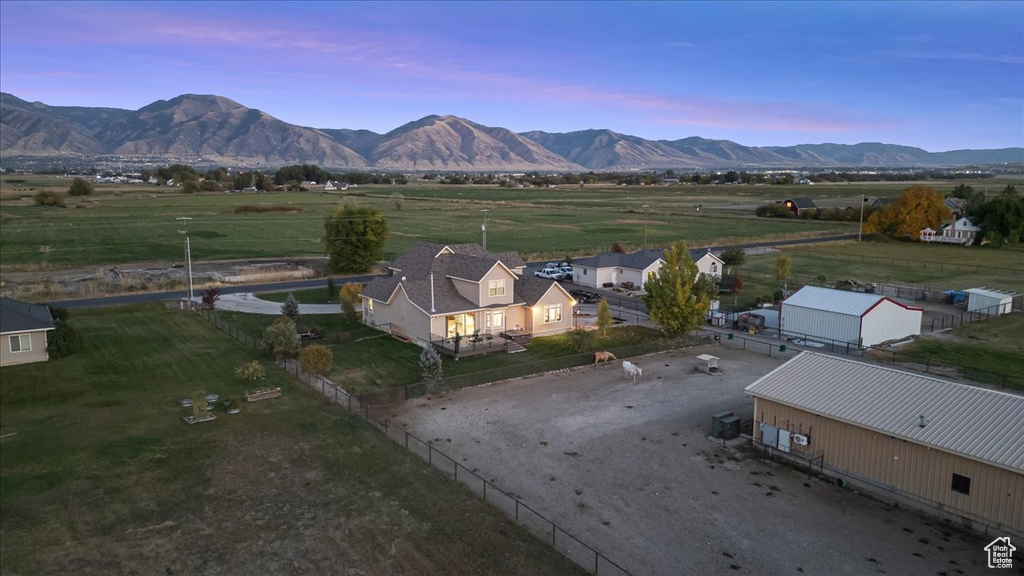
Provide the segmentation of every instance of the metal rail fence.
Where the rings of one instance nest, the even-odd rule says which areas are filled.
[[[328,379],[303,371],[298,363],[285,357],[274,362],[301,382],[316,390],[328,403],[338,406],[359,417],[411,452],[416,454],[487,502],[495,506],[540,538],[546,540],[558,551],[585,569],[592,570],[594,574],[605,574],[631,576],[630,572],[576,536],[556,524],[543,514],[520,499],[462,465],[456,460],[410,432],[391,422],[386,414],[355,397]],[[259,341],[220,318],[211,310],[199,310],[200,315],[221,330],[255,350],[259,350]]]

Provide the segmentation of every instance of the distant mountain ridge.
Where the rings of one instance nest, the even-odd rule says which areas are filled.
[[[304,163],[316,164],[326,168],[375,169],[402,171],[564,171],[652,169],[841,167],[948,167],[983,164],[1024,163],[1024,147],[989,150],[959,150],[931,153],[919,148],[882,143],[838,144],[809,144],[785,147],[749,147],[730,141],[692,137],[676,140],[650,140],[599,128],[559,134],[535,130],[518,134],[505,128],[484,126],[456,116],[426,116],[381,135],[368,130],[310,128],[293,125],[220,96],[185,94],[169,100],[159,100],[135,111],[110,108],[60,107],[28,102],[6,93],[0,93],[0,153],[5,157],[78,157],[115,156],[157,158],[193,157],[216,163],[277,166]]]

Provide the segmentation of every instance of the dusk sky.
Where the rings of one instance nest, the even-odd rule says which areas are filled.
[[[488,126],[556,132],[603,128],[651,139],[673,140],[693,136],[730,140],[746,145],[881,142],[921,147],[929,151],[1024,146],[1024,2],[646,3],[573,2],[569,3],[353,3],[192,2],[150,3],[20,2],[0,1],[0,89],[26,100],[49,104],[137,109],[154,101],[188,93],[221,95],[290,123],[319,128],[354,128],[385,132],[429,114],[454,114]]]

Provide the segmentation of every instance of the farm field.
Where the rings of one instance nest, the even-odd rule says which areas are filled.
[[[1024,360],[1024,314],[1015,313],[965,325],[943,333],[934,334],[920,338],[900,351],[906,355],[934,361],[968,366],[1004,374],[1020,375]]]
[[[246,387],[232,374],[233,367],[250,359],[252,353],[202,319],[154,305],[74,312],[72,320],[84,337],[84,350],[66,359],[0,369],[3,383],[0,396],[0,572],[7,574],[76,573],[246,573],[319,572],[329,565],[332,572],[355,574],[581,574],[585,573],[500,513],[359,420],[327,405],[276,367],[268,367],[266,384],[282,386],[282,398],[242,406],[241,414],[229,415],[217,408],[218,420],[188,427],[177,401],[199,388],[238,400]]]

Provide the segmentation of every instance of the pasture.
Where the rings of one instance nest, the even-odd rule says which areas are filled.
[[[175,217],[189,216],[194,260],[205,260],[322,255],[323,219],[344,200],[380,209],[388,220],[392,234],[384,257],[395,257],[418,239],[445,243],[480,242],[483,210],[488,210],[488,248],[501,251],[516,250],[529,260],[594,254],[617,242],[632,250],[648,246],[664,246],[685,238],[692,247],[856,232],[857,223],[754,218],[753,211],[760,204],[795,196],[810,196],[823,206],[859,206],[861,196],[897,196],[909,183],[822,184],[813,186],[606,186],[507,189],[491,186],[447,186],[418,182],[405,186],[365,186],[342,193],[227,193],[183,195],[170,188],[136,185],[96,184],[97,195],[67,199],[67,209],[35,206],[28,188],[66,190],[70,179],[50,176],[18,176],[26,182],[15,185],[0,177],[0,238],[4,267],[29,268],[183,260],[183,240]],[[995,178],[964,182],[993,193],[1021,179]],[[928,182],[942,192],[952,190],[954,182]],[[241,212],[273,207],[279,210]]]
[[[71,319],[84,337],[85,350],[62,360],[0,368],[0,572],[5,574],[92,573],[154,574],[227,573],[254,574],[329,572],[351,574],[580,574],[585,573],[503,515],[360,420],[330,406],[274,366],[268,367],[266,384],[282,387],[283,397],[256,403],[241,403],[242,413],[230,415],[217,407],[218,420],[189,426],[177,401],[200,388],[237,401],[247,386],[232,374],[235,366],[251,359],[250,351],[197,316],[148,305],[76,311]]]

